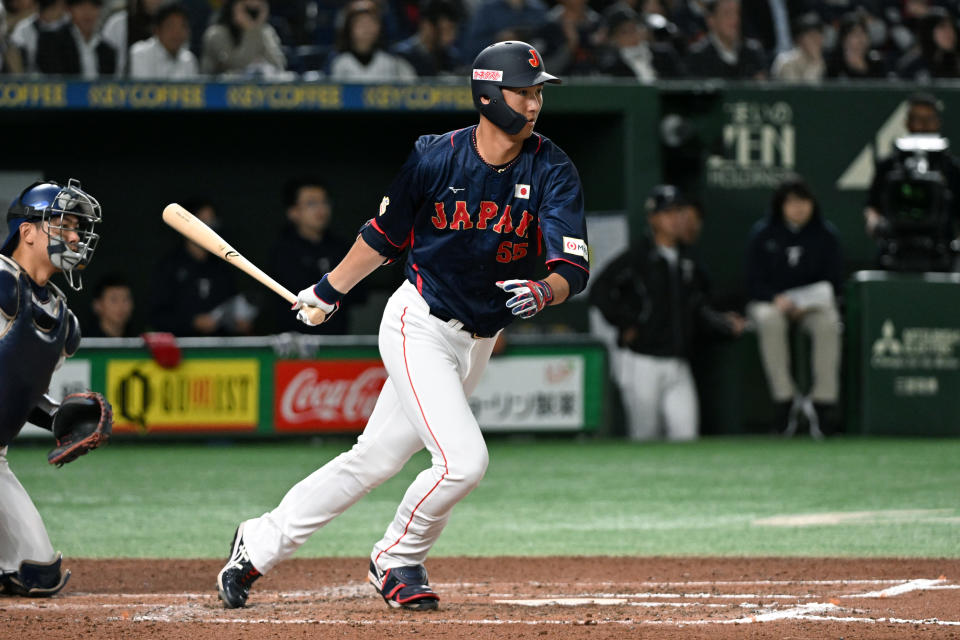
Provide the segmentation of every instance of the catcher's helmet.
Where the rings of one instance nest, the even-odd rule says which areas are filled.
[[[527,123],[527,119],[509,107],[504,100],[501,87],[514,88],[530,87],[544,83],[561,83],[560,79],[545,72],[542,59],[538,51],[530,44],[518,41],[506,41],[490,45],[480,52],[473,63],[471,85],[474,103],[479,112],[497,126],[509,134],[519,133]],[[488,97],[489,103],[483,104],[480,97]]]
[[[48,252],[52,264],[64,272],[69,285],[76,290],[82,289],[82,281],[78,273],[74,279],[74,270],[81,271],[89,264],[99,238],[94,231],[95,224],[101,221],[101,207],[97,200],[82,189],[78,180],[70,179],[66,186],[52,181],[38,181],[26,188],[10,205],[7,215],[8,234],[0,250],[3,255],[11,256],[20,239],[19,227],[23,222],[42,222],[44,230],[49,234]],[[80,239],[75,243],[67,244],[62,239],[62,233],[75,233]],[[77,224],[75,228],[66,224],[65,216],[75,216]],[[51,230],[59,232],[55,236],[50,234]]]

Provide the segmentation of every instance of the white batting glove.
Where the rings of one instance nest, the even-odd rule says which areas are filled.
[[[528,280],[515,279],[504,281],[499,281],[495,284],[506,292],[514,295],[505,303],[514,316],[529,319],[552,302],[554,298],[553,289],[543,280],[534,281]]]
[[[341,293],[332,288],[328,283],[326,274],[321,281],[300,291],[297,297],[297,301],[291,309],[298,310],[297,319],[308,326],[316,326],[326,320],[339,309]],[[313,307],[322,310],[325,316],[317,322],[315,314],[310,314],[305,307]]]

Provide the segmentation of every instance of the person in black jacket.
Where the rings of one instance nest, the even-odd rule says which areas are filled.
[[[615,354],[614,372],[626,407],[629,437],[637,440],[653,438],[662,435],[671,440],[689,440],[698,437],[699,413],[695,386],[688,362],[697,330],[728,336],[738,335],[743,330],[744,320],[735,314],[721,314],[711,308],[695,263],[687,249],[678,242],[685,202],[673,185],[657,185],[647,201],[649,235],[612,261],[597,278],[590,292],[590,303],[598,307],[605,319],[617,328],[620,351]]]
[[[612,76],[633,78],[642,83],[650,83],[657,79],[671,79],[683,77],[685,73],[679,55],[669,42],[657,42],[653,40],[650,30],[641,16],[628,6],[622,3],[616,3],[603,14],[608,33],[608,45],[600,49],[597,56],[598,70],[603,74]]]
[[[236,284],[236,269],[190,240],[184,240],[184,243],[161,259],[154,274],[152,289],[152,304],[150,322],[154,330],[172,333],[178,337],[245,335],[250,334],[257,311],[238,290]],[[184,201],[184,206],[206,224],[218,232],[219,224],[213,203],[199,199],[192,201]]]
[[[747,287],[750,300],[747,310],[756,327],[762,360],[772,396],[777,406],[775,428],[790,435],[796,431],[798,412],[806,414],[812,435],[818,436],[833,426],[839,389],[840,339],[840,319],[836,302],[842,288],[843,268],[841,248],[837,231],[822,215],[814,195],[802,178],[796,176],[784,180],[773,193],[769,215],[756,223],[749,237],[746,268]],[[812,386],[808,397],[802,395],[793,379],[790,366],[789,329],[794,324],[810,334],[813,343],[812,364]]]
[[[288,223],[281,232],[280,238],[274,248],[270,262],[271,275],[286,286],[300,281],[318,281],[344,258],[351,245],[328,228],[332,217],[332,206],[328,190],[321,180],[313,178],[305,178],[292,181],[286,186],[284,194]],[[325,334],[344,334],[349,332],[350,309],[342,309],[319,326],[309,327],[300,322],[282,304],[275,307],[274,327],[276,331]],[[351,291],[351,298],[354,303],[363,302],[363,289]]]
[[[888,211],[888,198],[892,189],[897,189],[898,183],[890,177],[900,161],[895,152],[877,161],[872,182],[868,192],[864,212],[865,228],[868,236],[878,241],[880,267],[907,270],[951,270],[949,257],[938,257],[935,252],[924,258],[906,256],[902,265],[900,260],[890,260],[890,256],[884,256],[883,245],[890,233],[892,211]],[[960,224],[960,162],[947,148],[935,161],[931,159],[930,170],[939,171],[951,195],[945,211],[930,211],[931,215],[944,213],[941,227],[933,240],[948,242],[957,236],[957,229]],[[907,97],[908,107],[905,125],[909,136],[919,135],[937,137],[941,135],[942,115],[942,105],[934,95],[926,92],[916,92]]]
[[[689,75],[698,78],[743,79],[765,79],[768,65],[763,47],[755,40],[743,38],[741,30],[741,9],[739,0],[712,0],[706,3],[708,32],[707,36],[692,46],[685,65]]]
[[[117,52],[112,46],[102,39],[98,29],[102,4],[102,0],[66,0],[71,20],[56,31],[41,31],[38,37],[36,59],[37,68],[43,73],[48,74],[80,76],[88,79],[115,74],[117,67]]]

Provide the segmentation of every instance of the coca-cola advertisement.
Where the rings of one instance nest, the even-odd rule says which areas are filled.
[[[380,391],[387,377],[387,373],[380,359],[352,359],[344,360],[302,361],[278,361],[275,366],[275,384],[274,420],[277,432],[350,431],[361,431],[372,412]]]

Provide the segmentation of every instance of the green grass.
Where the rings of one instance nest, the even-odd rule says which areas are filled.
[[[960,557],[960,440],[838,439],[827,441],[723,438],[684,444],[641,444],[618,441],[493,439],[489,444],[491,464],[481,485],[459,505],[432,555],[731,555]],[[9,454],[10,464],[42,513],[55,547],[74,557],[223,557],[237,522],[273,508],[291,486],[350,445],[349,441],[327,441],[319,445],[304,442],[152,445],[114,444],[57,470],[46,463],[44,449],[14,444]],[[311,538],[298,553],[302,556],[366,556],[387,525],[405,488],[428,459],[421,452],[401,472]],[[758,519],[777,515],[872,511],[940,510],[911,516],[889,512],[860,523],[777,528],[753,524]]]

